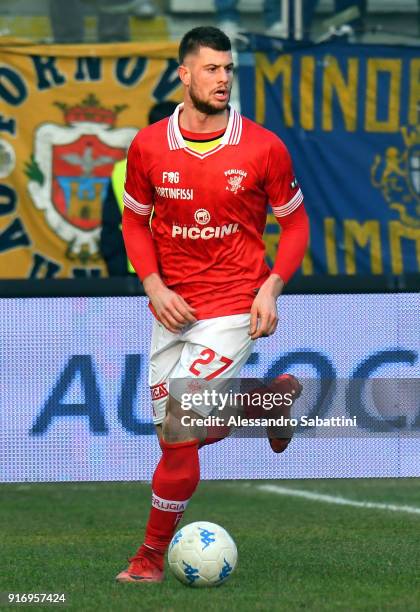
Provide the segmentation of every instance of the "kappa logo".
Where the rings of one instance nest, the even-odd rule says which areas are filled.
[[[171,549],[179,542],[182,537],[182,531],[178,531],[173,538],[170,544],[169,550],[173,550]]]
[[[193,379],[188,382],[186,386],[188,391],[191,393],[200,393],[203,391],[205,384],[203,381],[195,380]]]
[[[241,185],[243,180],[247,175],[247,172],[243,170],[239,169],[230,169],[223,172],[227,178],[228,185],[226,186],[226,190],[230,191],[236,195],[240,191],[244,191],[245,188]]]
[[[201,527],[198,527],[198,528],[200,532],[200,538],[201,542],[203,545],[202,550],[206,549],[208,546],[216,541],[215,534],[215,532],[213,532]]]
[[[226,559],[225,557],[224,560],[224,565],[221,570],[219,574],[219,580],[225,580],[231,573],[233,569],[233,568]]]
[[[194,216],[195,221],[200,225],[204,225],[210,222],[211,216],[209,212],[205,209],[200,209],[196,210]]]
[[[91,93],[79,104],[72,106],[59,102],[55,103],[64,114],[64,125],[52,123],[44,123],[38,126],[34,132],[33,154],[26,164],[25,173],[29,179],[28,191],[36,207],[44,212],[46,221],[52,230],[67,244],[66,255],[69,259],[78,259],[83,263],[100,259],[99,240],[101,224],[101,205],[106,193],[114,164],[125,157],[127,147],[137,132],[136,128],[114,128],[118,113],[124,110],[125,106],[117,106],[112,109],[102,107],[99,100]]]
[[[194,584],[195,580],[199,579],[199,572],[198,568],[195,568],[183,560],[182,561],[183,565],[185,566],[184,570],[184,574],[190,585]]]

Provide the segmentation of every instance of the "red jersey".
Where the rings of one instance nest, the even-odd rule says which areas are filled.
[[[195,309],[197,319],[249,312],[258,289],[269,275],[270,271],[265,261],[265,247],[262,237],[265,228],[268,202],[272,205],[274,214],[279,218],[292,213],[303,202],[303,196],[296,182],[289,154],[283,142],[274,134],[231,109],[226,131],[219,145],[208,153],[200,154],[186,146],[179,128],[180,104],[171,117],[147,127],[137,134],[129,149],[124,198],[125,205],[145,220],[153,211],[152,228],[153,240],[162,279],[167,286],[179,294]]]

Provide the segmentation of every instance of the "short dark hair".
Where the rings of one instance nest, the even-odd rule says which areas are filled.
[[[171,100],[168,100],[157,103],[153,106],[151,108],[148,115],[148,123],[151,124],[155,123],[171,115],[174,111],[178,104],[178,103]]]
[[[227,35],[220,29],[212,26],[202,26],[194,28],[186,33],[181,40],[179,48],[179,63],[183,64],[185,56],[191,53],[196,53],[200,47],[207,47],[219,51],[231,51],[231,42]]]

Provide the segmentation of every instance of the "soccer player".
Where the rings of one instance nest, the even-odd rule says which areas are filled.
[[[273,334],[277,325],[276,300],[286,283],[302,262],[308,239],[308,220],[287,149],[276,135],[238,114],[228,103],[234,75],[230,39],[215,27],[198,27],[185,34],[179,48],[179,75],[184,88],[184,100],[170,117],[144,129],[135,137],[129,150],[124,198],[123,233],[128,255],[147,293],[154,317],[151,344],[149,381],[152,395],[153,415],[162,451],[152,482],[152,505],[144,541],[126,569],[117,576],[119,582],[160,582],[163,578],[164,555],[183,513],[199,482],[199,446],[215,441],[206,437],[206,430],[180,426],[181,405],[168,391],[168,379],[214,380],[237,377],[249,356],[255,339]],[[271,272],[265,261],[265,250],[262,235],[265,227],[268,202],[282,227],[282,232],[275,263]],[[275,440],[270,440],[273,450],[278,451]],[[149,222],[153,208],[151,229]]]

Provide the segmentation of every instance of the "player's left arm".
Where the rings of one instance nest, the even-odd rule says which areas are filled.
[[[273,146],[268,160],[265,187],[275,215],[282,229],[280,240],[272,273],[260,288],[251,308],[250,335],[252,339],[273,334],[277,327],[278,319],[276,302],[285,285],[301,264],[305,253],[309,238],[309,221],[304,206],[302,193],[295,178],[289,153],[283,143],[279,140]]]

